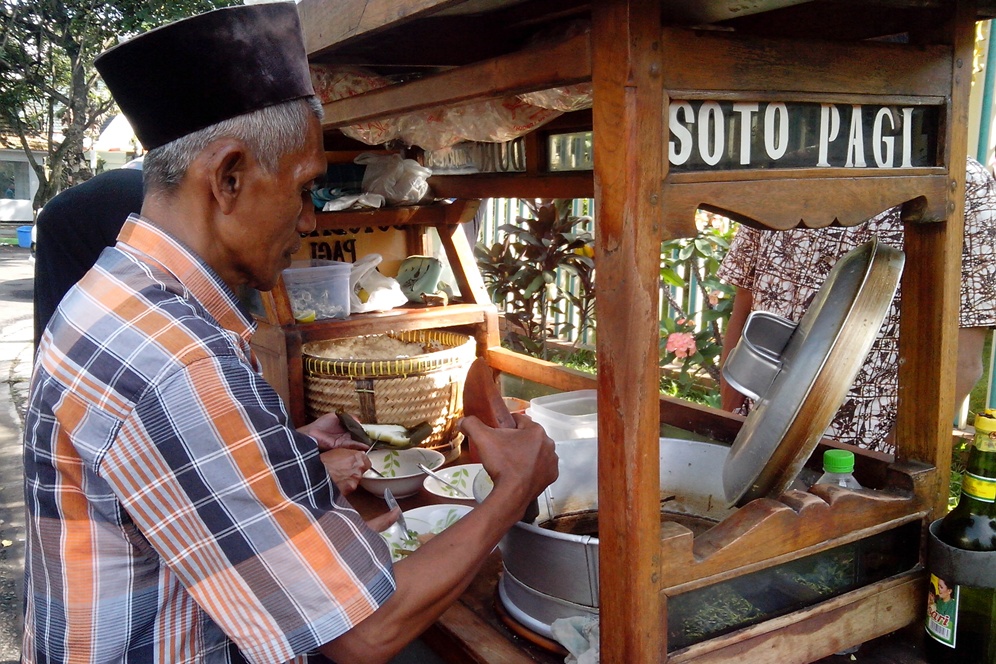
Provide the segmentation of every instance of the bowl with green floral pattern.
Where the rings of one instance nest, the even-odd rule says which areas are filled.
[[[427,448],[416,447],[402,450],[396,449],[375,449],[368,454],[372,466],[360,478],[360,485],[369,492],[383,498],[385,489],[390,489],[395,498],[403,498],[417,494],[427,474],[417,467],[421,463],[431,470],[435,470],[442,466],[445,461],[444,454]]]
[[[473,494],[473,482],[478,473],[483,470],[483,465],[479,463],[468,463],[441,468],[435,471],[436,477],[428,476],[423,480],[423,488],[430,494],[434,502],[446,502],[473,505],[477,504]]]

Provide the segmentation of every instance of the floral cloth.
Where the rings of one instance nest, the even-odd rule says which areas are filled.
[[[856,226],[778,231],[760,231],[744,226],[739,228],[718,274],[724,281],[753,293],[753,309],[767,311],[798,321],[809,306],[833,265],[843,254],[876,236],[884,243],[902,249],[903,237],[900,209],[896,206]],[[898,344],[900,293],[897,293],[873,346],[852,387],[826,433],[827,437],[864,448],[890,453],[894,451],[886,438],[896,422],[898,379]],[[979,162],[969,158],[966,181],[966,202],[959,325],[963,327],[990,327],[996,323],[996,181]]]

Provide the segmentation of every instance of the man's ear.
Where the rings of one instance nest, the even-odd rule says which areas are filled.
[[[238,197],[245,187],[248,164],[247,154],[243,146],[237,141],[226,141],[210,156],[209,170],[212,194],[218,203],[220,209],[223,214],[229,214],[234,208]]]

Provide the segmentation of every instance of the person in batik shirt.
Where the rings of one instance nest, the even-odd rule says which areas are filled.
[[[753,310],[767,311],[797,322],[802,317],[836,261],[849,251],[875,237],[893,247],[903,249],[903,228],[898,205],[854,227],[832,227],[778,231],[762,231],[740,225],[717,275],[737,289],[724,343],[723,358],[736,345],[748,314]],[[962,266],[959,349],[955,402],[960,405],[982,375],[982,350],[987,330],[996,323],[996,181],[978,161],[970,158],[967,163],[964,238]],[[898,290],[881,328],[860,371],[825,435],[831,439],[875,451],[894,454],[893,432],[897,413],[899,311],[901,294]],[[723,409],[747,414],[752,402],[724,382],[721,387]]]

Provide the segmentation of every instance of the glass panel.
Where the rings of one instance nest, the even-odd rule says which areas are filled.
[[[7,161],[0,161],[0,190],[4,199],[30,200],[29,179],[29,168],[27,162]]]
[[[564,134],[550,135],[549,140],[549,171],[557,171],[591,170],[593,166],[592,149],[592,131]]]
[[[920,523],[915,522],[868,538],[770,568],[669,598],[668,605],[668,650],[673,651],[754,624],[807,607],[911,569],[918,563]]]

